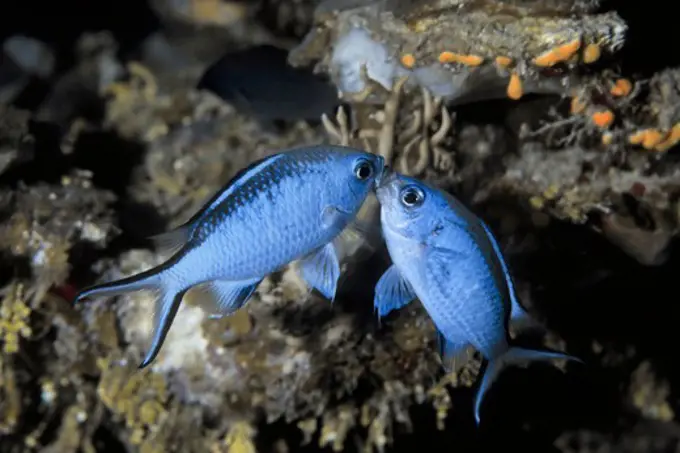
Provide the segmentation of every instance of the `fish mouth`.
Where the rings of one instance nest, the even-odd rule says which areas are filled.
[[[383,170],[380,176],[376,181],[376,195],[379,201],[379,202],[383,203],[390,194],[391,189],[393,185],[392,183],[397,179],[397,173],[388,166],[384,166]]]
[[[377,174],[375,178],[374,183],[375,187],[377,188],[389,167],[385,165],[385,161],[384,157],[380,156],[377,156]]]

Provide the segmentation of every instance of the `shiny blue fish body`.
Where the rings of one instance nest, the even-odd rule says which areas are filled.
[[[518,303],[511,277],[497,242],[485,223],[452,196],[421,181],[394,172],[383,176],[376,192],[381,206],[381,222],[383,234],[393,264],[381,278],[376,287],[375,306],[380,317],[418,297],[439,331],[441,353],[448,359],[471,343],[489,362],[475,401],[475,418],[479,423],[479,412],[483,396],[502,367],[509,362],[536,359],[573,358],[567,355],[554,352],[528,350],[510,346],[507,328],[510,318],[523,318],[526,314]]]
[[[351,148],[335,146],[304,147],[276,154],[254,163],[234,177],[230,183],[185,224],[156,238],[159,244],[174,252],[169,260],[157,267],[133,276],[83,290],[75,300],[96,296],[110,296],[134,290],[147,289],[159,291],[152,344],[140,367],[146,366],[155,358],[160,349],[184,294],[192,287],[201,285],[210,292],[216,305],[212,314],[216,316],[229,315],[244,305],[264,277],[301,258],[301,275],[309,284],[330,299],[334,298],[339,272],[338,258],[332,242],[354,218],[384,168],[382,157]]]

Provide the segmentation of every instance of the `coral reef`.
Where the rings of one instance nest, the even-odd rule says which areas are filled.
[[[236,2],[216,0],[153,1],[148,5],[161,25],[131,45],[121,30],[84,30],[65,49],[17,37],[3,48],[14,59],[0,62],[0,106],[0,451],[102,452],[409,451],[435,441],[442,451],[514,446],[565,451],[667,451],[678,446],[676,349],[670,335],[680,315],[671,301],[678,254],[673,252],[680,222],[678,68],[663,64],[645,77],[618,67],[631,27],[617,5],[593,0],[448,0],[419,2],[358,0]],[[307,289],[292,266],[266,278],[246,307],[226,319],[209,319],[203,311],[202,291],[188,293],[158,357],[147,370],[135,369],[151,333],[152,295],[143,292],[71,305],[77,287],[143,271],[167,259],[145,239],[186,220],[237,171],[257,159],[289,147],[325,143],[358,146],[382,155],[396,169],[449,189],[487,221],[501,242],[523,304],[548,331],[512,331],[518,342],[571,350],[587,362],[586,368],[549,371],[539,365],[505,371],[485,405],[481,432],[472,423],[471,399],[482,361],[473,350],[456,359],[453,374],[442,375],[431,321],[417,302],[377,322],[372,311],[372,287],[388,263],[379,237],[347,237],[340,290],[333,304]],[[225,52],[271,42],[291,50],[289,62],[330,76],[344,102],[336,113],[311,121],[263,122],[195,85],[203,72]],[[377,204],[371,198],[359,216],[377,223]],[[15,57],[18,44],[28,56],[43,55],[44,65]]]

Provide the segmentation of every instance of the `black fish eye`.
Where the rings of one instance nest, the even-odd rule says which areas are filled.
[[[401,200],[404,205],[408,207],[413,207],[422,204],[424,197],[424,193],[419,189],[415,187],[408,187],[402,190],[401,196]]]
[[[355,176],[360,180],[365,180],[371,177],[373,173],[373,168],[369,161],[361,160],[355,168]]]

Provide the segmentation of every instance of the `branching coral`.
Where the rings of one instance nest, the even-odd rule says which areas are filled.
[[[32,330],[29,323],[29,318],[31,311],[25,300],[24,284],[16,282],[3,289],[2,294],[3,298],[0,307],[0,338],[3,344],[3,352],[8,356],[14,354],[19,351],[19,342],[20,338],[29,338],[32,334]]]
[[[163,429],[168,412],[169,396],[164,377],[149,371],[135,372],[133,367],[127,366],[123,363],[118,363],[110,357],[97,360],[102,374],[97,390],[98,395],[103,404],[119,417],[123,419],[127,428],[131,430],[130,443],[139,447],[141,451],[150,453],[165,451],[162,446],[164,437],[168,435]]]

